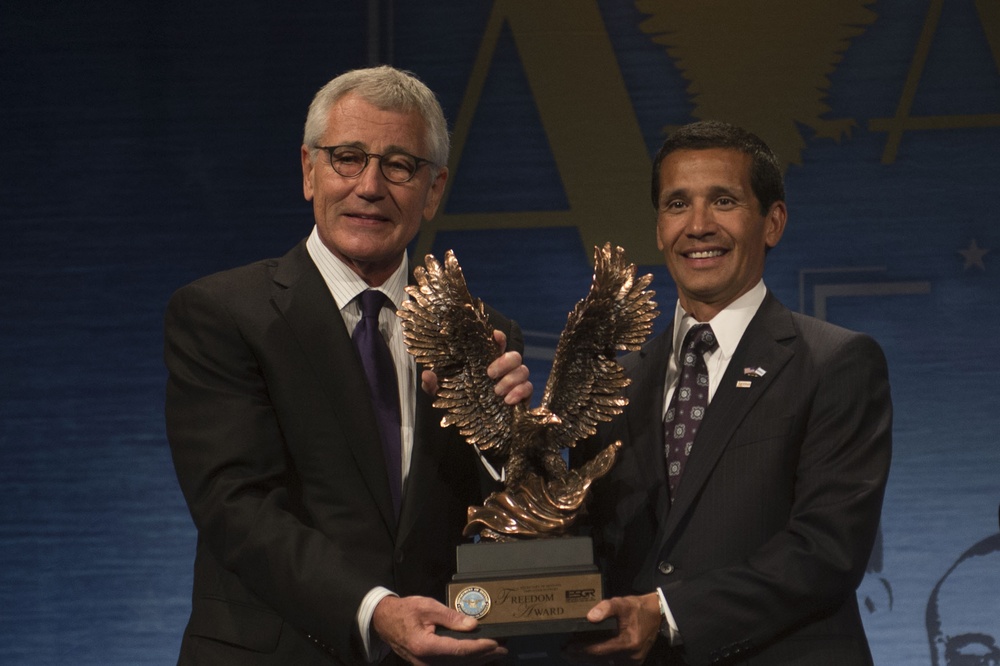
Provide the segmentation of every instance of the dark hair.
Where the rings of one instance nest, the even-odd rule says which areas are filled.
[[[785,195],[782,173],[777,158],[764,141],[754,134],[737,126],[719,121],[701,121],[683,126],[669,135],[655,156],[653,163],[651,190],[653,207],[657,208],[660,191],[660,171],[663,160],[671,153],[678,150],[700,150],[716,148],[733,149],[751,157],[750,179],[752,192],[759,202],[762,214],[766,214],[775,201],[784,201]]]

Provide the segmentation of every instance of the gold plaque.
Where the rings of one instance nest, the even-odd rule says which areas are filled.
[[[600,574],[595,572],[581,575],[552,575],[541,577],[501,579],[480,582],[477,586],[464,586],[460,583],[448,584],[448,599],[456,609],[479,620],[480,625],[510,623],[539,622],[549,620],[585,618],[590,608],[602,598],[602,582]]]

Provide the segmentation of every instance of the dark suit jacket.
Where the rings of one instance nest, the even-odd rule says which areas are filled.
[[[454,566],[454,546],[459,542],[468,506],[482,501],[484,472],[474,451],[453,429],[444,430],[428,396],[418,389],[413,455],[398,526],[394,517],[379,439],[363,373],[337,306],[302,242],[280,259],[268,260],[203,278],[179,290],[170,301],[165,321],[165,359],[169,374],[166,396],[167,432],[180,485],[198,530],[191,617],[183,638],[181,664],[319,664],[364,662],[355,616],[363,596],[374,586],[384,586],[402,595],[418,594],[441,599]],[[492,311],[491,322],[507,334],[511,350],[524,347],[519,328]]]
[[[769,293],[744,334],[706,413],[672,506],[668,502],[661,417],[672,328],[622,360],[632,381],[626,392],[630,402],[625,415],[601,430],[597,439],[580,448],[581,457],[592,455],[592,446],[615,438],[624,441],[620,457],[609,477],[595,483],[590,504],[594,531],[610,591],[615,595],[647,593],[661,586],[684,641],[683,650],[669,650],[661,637],[649,663],[720,663],[841,665],[872,663],[855,596],[877,532],[891,451],[891,406],[886,361],[873,339],[787,310]],[[764,368],[763,377],[748,376],[750,369]]]

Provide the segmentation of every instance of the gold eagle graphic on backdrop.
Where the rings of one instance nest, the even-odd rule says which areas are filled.
[[[794,0],[636,0],[636,7],[648,17],[639,28],[665,49],[686,80],[691,82],[687,89],[694,107],[692,117],[727,121],[755,132],[770,145],[785,166],[801,163],[801,152],[806,144],[798,125],[810,127],[820,137],[841,140],[856,124],[852,118],[827,119],[823,117],[830,109],[823,101],[831,84],[829,77],[849,45],[877,16],[866,7],[875,0],[825,0],[819,3]]]
[[[569,470],[560,452],[595,433],[597,424],[621,413],[628,401],[620,392],[630,383],[616,357],[616,352],[637,350],[649,334],[657,314],[649,286],[652,274],[637,278],[635,265],[626,263],[623,248],[595,248],[595,267],[590,291],[569,314],[566,325],[558,341],[553,364],[539,407],[529,409],[523,402],[510,407],[497,395],[485,369],[500,354],[481,300],[471,297],[458,261],[449,249],[442,264],[430,254],[414,272],[417,284],[406,287],[411,297],[399,310],[407,348],[417,361],[436,373],[440,384],[434,406],[446,410],[441,426],[455,425],[468,443],[488,455],[504,460],[505,490],[490,496],[482,507],[470,507],[466,532],[497,540],[561,534],[572,523],[591,483],[610,470],[621,443],[615,442],[577,470]]]

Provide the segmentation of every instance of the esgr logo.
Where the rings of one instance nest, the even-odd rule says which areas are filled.
[[[587,589],[567,590],[566,589],[565,594],[566,601],[570,603],[591,602],[596,602],[596,590],[592,588]]]

